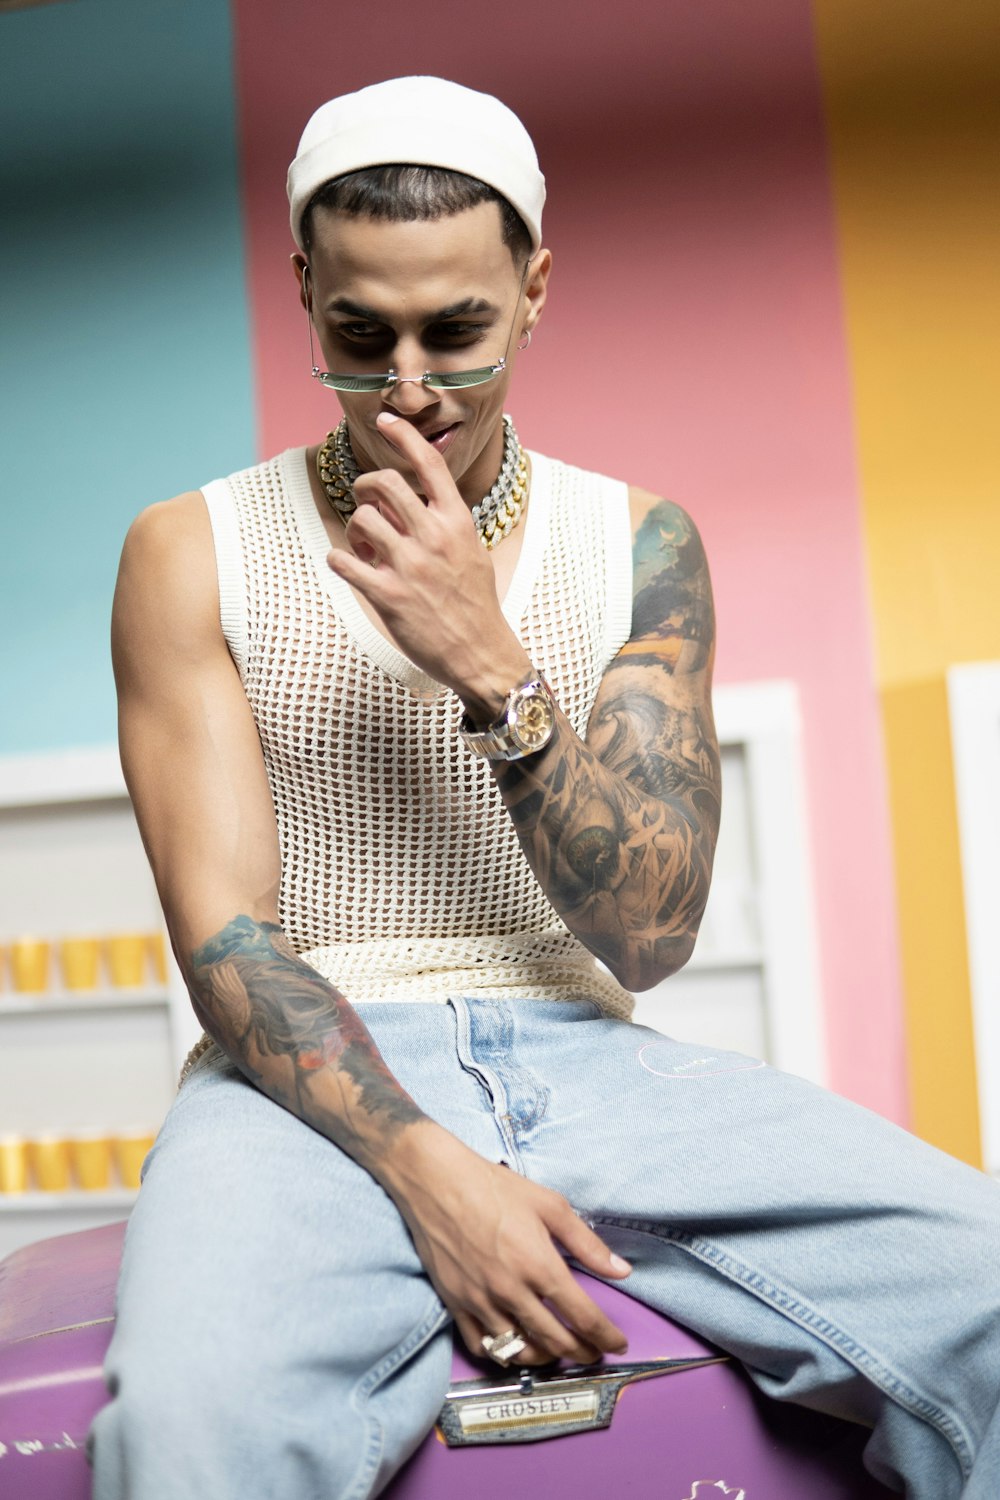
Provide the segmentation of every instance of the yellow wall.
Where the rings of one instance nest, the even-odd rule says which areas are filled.
[[[853,386],[879,688],[883,711],[895,843],[914,1126],[924,1137],[972,1162],[980,1160],[968,970],[944,673],[956,662],[1000,658],[1000,153],[1000,15],[993,0],[813,0],[831,155]]]
[[[980,1143],[962,885],[945,683],[942,676],[883,688],[881,698],[890,784],[890,806],[895,838],[902,969],[906,1007],[912,1127],[918,1134],[974,1164],[980,1164]]]

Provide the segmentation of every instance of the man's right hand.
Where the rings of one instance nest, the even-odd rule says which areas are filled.
[[[528,1347],[516,1356],[516,1364],[541,1364],[559,1358],[593,1364],[606,1352],[624,1352],[626,1338],[576,1282],[559,1248],[598,1276],[619,1280],[630,1274],[631,1266],[612,1252],[560,1194],[480,1157],[447,1131],[428,1120],[408,1126],[378,1174],[406,1221],[422,1262],[444,1304],[452,1314],[470,1353],[483,1358],[482,1338],[514,1327],[527,1339]]]

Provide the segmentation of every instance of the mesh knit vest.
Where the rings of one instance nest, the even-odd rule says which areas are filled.
[[[269,462],[205,486],[218,566],[223,630],[256,720],[275,809],[281,850],[280,921],[295,950],[352,1002],[441,1000],[464,994],[595,1000],[608,1014],[630,1015],[632,1000],[568,931],[541,889],[523,854],[487,764],[471,755],[457,736],[462,707],[455,695],[418,669],[373,627],[350,589],[325,563],[329,544],[310,489],[304,449],[292,449]],[[522,549],[502,610],[579,734],[583,735],[603,671],[629,635],[631,610],[631,560],[627,486],[532,454],[532,479]]]

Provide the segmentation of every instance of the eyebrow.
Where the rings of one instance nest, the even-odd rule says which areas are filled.
[[[470,313],[482,315],[498,315],[499,309],[485,298],[470,296],[436,311],[423,321],[430,323],[441,322]],[[328,304],[328,312],[339,312],[375,323],[387,324],[391,321],[378,311],[340,295]]]

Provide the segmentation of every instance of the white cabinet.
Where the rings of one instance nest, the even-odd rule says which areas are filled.
[[[116,1134],[143,1129],[156,1131],[171,1101],[180,1062],[197,1029],[182,980],[170,958],[166,985],[150,980],[142,988],[116,989],[103,980],[95,991],[64,991],[56,961],[49,990],[39,995],[13,991],[8,962],[0,991],[0,1135],[31,1137],[88,1132]],[[164,931],[162,914],[114,749],[0,759],[0,946],[27,935],[57,941],[64,936]],[[110,1221],[127,1213],[135,1194],[115,1187],[88,1192],[0,1194],[0,1255],[31,1239]]]
[[[683,971],[637,997],[634,1019],[678,1039],[747,1053],[821,1084],[827,1083],[817,940],[809,850],[799,705],[795,685],[785,680],[718,686],[713,699],[723,763],[723,815],[710,896],[694,955]]]

